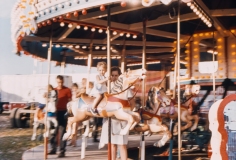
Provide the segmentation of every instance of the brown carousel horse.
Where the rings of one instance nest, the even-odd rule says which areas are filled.
[[[176,119],[178,115],[177,113],[177,109],[176,104],[172,103],[175,102],[168,96],[166,94],[162,88],[153,87],[149,90],[146,104],[146,108],[144,109],[140,109],[139,111],[141,115],[143,120],[145,120],[145,124],[143,126],[135,127],[135,130],[141,132],[147,132],[152,133],[163,132],[164,134],[161,140],[160,140],[153,145],[159,147],[164,146],[165,143],[171,138],[171,134],[166,125],[162,124],[162,118],[165,117],[173,119]],[[190,115],[186,107],[181,106],[181,121],[186,122],[185,126],[181,127],[181,131],[191,127],[191,131],[196,129],[198,123],[199,117],[196,115]],[[194,95],[200,91],[195,91],[190,93]],[[192,86],[190,87],[195,89],[200,87]],[[195,120],[193,126],[191,120]],[[174,134],[178,133],[177,132],[176,130]],[[187,93],[189,93],[188,90]]]
[[[166,95],[166,94],[163,88],[154,88],[154,97],[156,97],[161,103],[164,108],[165,113],[161,109],[160,112],[160,116],[163,117],[168,117],[172,119],[176,119],[178,116],[178,107],[177,103],[173,100],[172,100],[170,96]],[[197,115],[191,115],[188,110],[189,109],[188,106],[185,106],[181,104],[181,114],[180,116],[181,122],[185,122],[187,124],[183,126],[181,126],[181,131],[185,130],[189,128],[190,128],[190,131],[192,131],[196,129],[198,124],[199,118],[199,116]],[[191,93],[187,90],[184,91],[191,94],[189,95],[195,95],[199,93],[200,87],[199,85],[191,85],[190,88]],[[177,133],[177,125],[176,123],[174,131],[174,135],[178,134]],[[192,123],[192,120],[194,120],[194,123]],[[169,113],[168,111],[169,109]]]
[[[146,70],[138,69],[140,70],[130,70],[119,76],[118,80],[113,84],[115,84],[112,90],[117,93],[111,94],[104,94],[104,97],[100,103],[99,103],[97,108],[99,113],[96,117],[110,117],[118,119],[127,122],[127,125],[123,128],[121,129],[120,133],[116,133],[121,135],[125,135],[127,134],[129,130],[133,129],[136,124],[140,121],[140,116],[136,113],[131,111],[131,107],[128,100],[128,92],[127,92],[130,88],[141,80],[145,78],[145,76]],[[71,136],[72,132],[72,124],[76,122],[82,122],[89,119],[89,118],[94,116],[90,111],[89,113],[89,108],[92,107],[92,104],[95,98],[94,97],[90,97],[84,94],[79,99],[77,105],[73,105],[72,108],[72,112],[74,117],[69,120],[68,119],[67,132],[64,134],[63,139],[65,140],[69,138]]]

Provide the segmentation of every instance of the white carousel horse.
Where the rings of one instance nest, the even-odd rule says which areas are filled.
[[[35,140],[37,135],[37,128],[38,128],[40,124],[44,124],[44,126],[47,122],[47,129],[45,133],[45,136],[49,137],[49,133],[51,128],[51,124],[52,122],[55,128],[59,125],[58,124],[56,117],[56,107],[55,102],[49,102],[47,107],[48,113],[47,121],[46,123],[45,114],[45,107],[41,107],[46,105],[42,104],[40,105],[42,106],[37,108],[35,113],[34,116],[34,121],[33,126],[34,124],[33,130],[33,134],[31,138],[31,140]],[[53,113],[53,116],[48,116],[51,115],[52,115]]]
[[[140,117],[137,117],[137,114],[131,111],[131,107],[128,100],[128,89],[140,80],[144,79],[145,77],[146,70],[138,69],[140,70],[130,70],[120,75],[117,81],[118,83],[116,84],[122,84],[116,88],[117,87],[113,87],[113,91],[118,93],[114,94],[104,94],[105,97],[102,99],[97,108],[99,113],[96,117],[113,117],[120,120],[128,122],[127,123],[127,125],[123,128],[121,130],[118,134],[122,135],[126,135],[130,129],[133,129],[136,124],[140,121]],[[64,134],[63,139],[65,140],[69,138],[72,133],[72,124],[76,122],[82,122],[89,119],[90,117],[95,116],[90,112],[88,110],[92,105],[94,99],[93,97],[89,97],[84,94],[79,98],[77,107],[72,107],[72,112],[74,116],[74,117],[69,120],[68,121],[68,125],[67,132]]]
[[[32,142],[34,140],[36,140],[37,132],[37,128],[41,125],[39,124],[44,124],[45,120],[44,121],[45,113],[43,111],[44,108],[40,108],[38,107],[35,112],[34,117],[33,130],[33,134],[31,138]]]

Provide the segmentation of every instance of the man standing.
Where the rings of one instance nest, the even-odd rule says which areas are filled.
[[[58,99],[56,107],[57,109],[57,116],[58,126],[55,130],[55,132],[52,136],[50,140],[51,146],[52,148],[49,154],[56,154],[57,140],[57,135],[59,132],[60,136],[60,152],[58,156],[59,157],[65,157],[66,141],[63,141],[62,138],[65,132],[66,132],[67,121],[68,120],[64,118],[65,113],[67,112],[67,108],[66,107],[68,102],[71,101],[72,93],[71,95],[71,90],[63,85],[64,84],[64,80],[63,76],[59,75],[58,75],[56,80],[58,85],[55,89],[57,91]]]

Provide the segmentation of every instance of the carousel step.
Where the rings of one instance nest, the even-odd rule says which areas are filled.
[[[193,153],[191,154],[181,154],[181,160],[206,160],[208,156],[208,154],[206,153]],[[168,160],[168,156],[153,155],[153,160]],[[173,155],[173,156],[172,160],[178,160],[178,155]]]

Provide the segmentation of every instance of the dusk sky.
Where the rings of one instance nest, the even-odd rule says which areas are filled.
[[[41,73],[46,74],[47,72],[47,63],[45,62],[41,62],[37,64],[37,67],[34,67],[34,59],[28,56],[23,55],[19,56],[16,55],[13,51],[13,43],[11,40],[11,26],[10,21],[11,11],[14,4],[18,0],[0,0],[0,53],[0,75],[21,74],[33,74],[34,69],[37,73]],[[84,73],[87,71],[86,67],[76,66],[71,66],[67,65],[65,69],[65,73]],[[54,67],[55,64],[52,64],[52,69],[51,73],[59,74],[60,72],[60,67]],[[96,68],[94,68],[92,72],[94,72]]]

